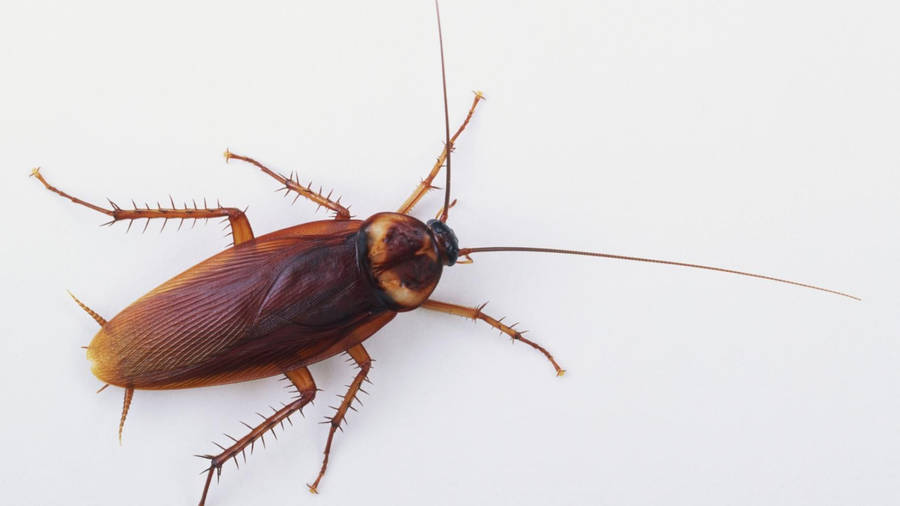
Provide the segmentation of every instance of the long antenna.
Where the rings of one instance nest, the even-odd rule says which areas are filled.
[[[522,247],[482,247],[478,248],[463,248],[459,250],[459,257],[467,256],[473,253],[511,251],[526,252],[550,253],[596,257],[670,265],[715,271],[773,281],[802,287],[830,293],[859,301],[861,298],[842,292],[809,284],[758,274],[718,267],[673,261],[594,252],[561,249]]]
[[[446,222],[448,217],[450,194],[451,172],[451,155],[452,147],[450,140],[449,117],[446,78],[442,33],[438,0],[435,0],[435,5],[437,20],[439,39],[441,58],[441,67],[444,107],[445,133],[446,167],[445,200],[442,212],[439,221]]]

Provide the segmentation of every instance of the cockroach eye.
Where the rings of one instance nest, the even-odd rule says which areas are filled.
[[[441,221],[436,219],[432,219],[427,222],[428,227],[432,232],[438,245],[441,255],[447,266],[451,266],[455,264],[459,255],[459,249],[457,237],[451,228]]]

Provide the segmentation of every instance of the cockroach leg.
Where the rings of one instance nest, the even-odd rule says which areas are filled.
[[[275,179],[284,186],[280,189],[287,192],[294,191],[297,195],[294,200],[302,196],[312,201],[320,206],[328,209],[335,213],[335,219],[349,219],[351,216],[348,208],[340,204],[340,197],[335,201],[331,200],[331,191],[326,196],[322,193],[321,188],[317,191],[312,188],[312,182],[304,187],[292,173],[291,177],[286,177],[268,168],[256,160],[252,158],[233,153],[226,149],[224,155],[227,162],[233,159],[240,160],[252,164],[268,175]]]
[[[511,337],[515,341],[520,341],[528,345],[542,353],[550,362],[556,371],[557,376],[563,376],[566,371],[560,367],[553,357],[545,348],[523,336],[524,331],[517,331],[511,326],[505,324],[501,321],[483,313],[483,309],[486,305],[486,303],[473,308],[429,299],[424,302],[420,307],[427,309],[483,321]]]
[[[317,488],[326,470],[329,458],[331,447],[336,430],[341,427],[348,409],[353,409],[352,404],[361,389],[362,382],[366,380],[372,362],[368,354],[361,344],[358,344],[348,350],[348,353],[359,367],[359,371],[349,386],[347,393],[344,395],[341,404],[336,409],[335,414],[324,422],[330,424],[330,429],[324,452],[324,456],[321,468],[315,480],[312,484],[307,484],[309,491],[314,494],[318,493]]]
[[[431,184],[444,164],[447,156],[447,150],[448,146],[445,146],[428,175],[417,186],[412,193],[400,207],[397,212],[404,214],[408,214],[427,192],[437,188]],[[475,96],[466,116],[464,120],[450,140],[449,146],[451,151],[457,139],[466,127],[471,119],[479,102],[485,98],[481,91],[474,91]]]
[[[454,198],[450,203],[448,208],[446,209],[451,209],[456,206],[456,205],[458,201],[459,200]],[[436,220],[439,220],[442,216],[444,212],[443,205],[435,217]]]
[[[180,209],[175,207],[174,201],[170,200],[172,207],[166,208],[159,206],[154,209],[147,207],[143,208],[123,209],[110,200],[111,210],[95,205],[72,196],[49,184],[40,172],[39,168],[32,170],[32,176],[37,178],[47,189],[77,204],[84,206],[111,217],[109,224],[125,220],[133,221],[137,219],[163,219],[167,221],[171,219],[199,219],[221,217],[225,217],[229,219],[235,246],[254,238],[250,224],[243,211],[235,208],[228,208],[218,207],[214,208],[185,207]]]
[[[262,438],[267,431],[272,431],[286,419],[292,414],[299,410],[314,399],[317,389],[312,376],[306,367],[285,372],[285,376],[293,383],[299,393],[299,398],[285,405],[280,409],[276,410],[260,424],[252,428],[248,434],[237,440],[230,446],[217,455],[197,455],[210,460],[210,465],[207,471],[207,476],[199,505],[204,506],[213,475],[220,476],[222,466],[232,458],[237,464],[237,457],[245,451],[246,447],[254,444],[256,440]]]

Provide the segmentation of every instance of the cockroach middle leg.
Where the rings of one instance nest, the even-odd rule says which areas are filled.
[[[550,362],[556,371],[557,376],[563,376],[566,371],[560,367],[551,354],[542,346],[522,336],[525,331],[521,331],[515,330],[512,326],[502,323],[501,319],[497,319],[485,314],[482,309],[486,306],[486,303],[476,307],[469,307],[437,301],[430,299],[424,302],[420,307],[427,309],[483,321],[511,337],[515,341],[523,342],[543,354]]]
[[[428,175],[416,187],[412,193],[400,207],[397,212],[404,214],[408,214],[427,192],[437,188],[431,184],[446,160],[449,146],[445,146]],[[479,102],[485,99],[484,95],[480,91],[476,91],[473,101],[464,120],[450,140],[449,147],[451,151],[457,139],[469,123]]]
[[[275,427],[283,424],[284,420],[313,400],[317,391],[314,379],[306,367],[285,372],[285,376],[293,383],[299,394],[299,398],[283,406],[268,417],[264,417],[264,421],[255,427],[245,424],[251,430],[248,434],[237,440],[228,448],[220,447],[223,451],[217,455],[198,455],[199,457],[208,459],[210,464],[199,505],[204,506],[213,475],[220,476],[222,467],[229,460],[234,460],[235,466],[239,465],[237,456],[241,453],[246,461],[245,451],[247,446],[251,446],[251,451],[257,439],[263,438],[266,432],[270,431],[274,434]]]
[[[335,213],[335,219],[349,219],[351,216],[349,212],[349,208],[340,204],[340,197],[336,200],[331,200],[332,191],[326,195],[322,193],[322,189],[313,190],[311,181],[307,186],[303,186],[293,174],[289,177],[284,176],[270,169],[255,159],[233,153],[226,149],[224,155],[227,162],[233,159],[240,160],[252,164],[268,175],[275,179],[284,186],[282,188],[286,193],[292,191],[296,193],[295,201],[302,196],[312,201],[320,206],[328,209]]]
[[[361,344],[348,349],[348,353],[359,367],[359,371],[349,386],[347,392],[343,397],[341,404],[336,409],[335,414],[323,423],[330,423],[330,428],[324,453],[324,457],[320,471],[312,484],[307,484],[310,492],[316,494],[318,493],[317,488],[326,470],[329,458],[331,447],[336,430],[341,427],[348,409],[353,409],[352,404],[361,389],[362,382],[366,380],[367,375],[371,367],[371,360],[368,354]]]
[[[229,220],[235,245],[251,240],[254,236],[249,221],[242,210],[234,208],[226,208],[218,206],[214,208],[202,207],[189,207],[185,204],[184,208],[176,208],[174,201],[170,198],[171,208],[165,208],[158,205],[155,209],[148,206],[139,209],[136,204],[133,209],[125,209],[121,208],[113,202],[109,201],[112,209],[107,209],[82,200],[60,190],[49,184],[40,172],[39,168],[35,168],[31,175],[36,178],[49,190],[76,203],[111,217],[109,224],[129,219],[129,229],[133,220],[144,219],[154,219],[177,220],[200,219],[221,217]]]

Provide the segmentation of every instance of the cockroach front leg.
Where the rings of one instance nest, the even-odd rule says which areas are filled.
[[[434,179],[440,171],[446,160],[448,149],[452,151],[454,144],[459,136],[467,126],[473,115],[476,107],[480,101],[486,99],[480,91],[476,91],[473,101],[463,122],[459,127],[450,140],[449,146],[445,146],[428,175],[416,187],[412,193],[400,207],[397,212],[404,214],[408,214],[427,192],[436,188],[432,183]]]
[[[344,207],[340,202],[340,197],[335,201],[331,201],[332,190],[327,195],[323,195],[321,187],[317,191],[312,189],[311,181],[307,186],[303,186],[294,174],[289,177],[279,174],[252,158],[232,153],[226,149],[224,155],[227,162],[233,159],[240,160],[252,164],[268,175],[275,179],[284,186],[280,189],[287,193],[291,191],[297,193],[294,202],[302,196],[312,201],[322,207],[329,209],[335,213],[335,219],[349,219],[351,216],[349,212],[349,207]]]
[[[348,409],[356,409],[351,405],[355,399],[358,403],[357,395],[361,388],[362,382],[367,380],[367,376],[371,366],[371,359],[362,345],[357,345],[346,351],[359,367],[359,371],[349,386],[347,393],[343,396],[341,404],[335,408],[336,412],[333,416],[326,418],[325,423],[330,423],[330,429],[326,444],[322,466],[314,482],[307,485],[311,493],[318,494],[317,488],[326,470],[332,443],[336,430],[340,428],[345,419]]]
[[[226,208],[219,206],[212,208],[195,206],[191,208],[186,205],[182,208],[176,208],[174,201],[170,198],[171,208],[165,208],[158,205],[155,209],[147,207],[139,209],[135,204],[134,209],[123,209],[110,200],[111,210],[90,203],[70,195],[49,184],[37,168],[30,174],[36,178],[49,190],[80,205],[84,206],[111,217],[109,224],[129,219],[129,229],[133,221],[139,219],[147,219],[144,230],[149,223],[149,219],[164,219],[163,228],[168,220],[181,219],[179,226],[187,219],[198,219],[222,217],[229,220],[235,245],[251,240],[254,236],[249,222],[243,211],[235,208]]]
[[[314,399],[316,391],[316,385],[308,369],[306,367],[286,372],[285,375],[297,389],[299,398],[285,405],[280,409],[276,410],[272,408],[274,413],[266,418],[260,415],[264,421],[255,427],[245,424],[251,431],[240,439],[231,438],[234,444],[227,448],[220,446],[222,452],[217,455],[198,455],[199,457],[208,459],[210,463],[203,491],[199,505],[204,505],[214,472],[218,478],[221,474],[222,466],[232,459],[238,467],[238,455],[241,454],[246,462],[245,451],[248,445],[253,450],[256,441],[260,440],[265,444],[264,436],[266,432],[270,432],[274,435],[276,426],[283,425],[286,418],[291,424],[289,416],[298,411]]]
[[[476,307],[467,307],[459,305],[447,303],[429,299],[424,302],[420,307],[427,309],[483,321],[511,337],[515,341],[520,341],[541,352],[550,362],[556,371],[558,377],[565,374],[565,370],[561,368],[550,353],[544,348],[538,344],[522,336],[525,331],[519,331],[514,329],[515,324],[509,325],[502,323],[502,318],[499,320],[483,313],[483,309],[486,305],[486,303]]]

